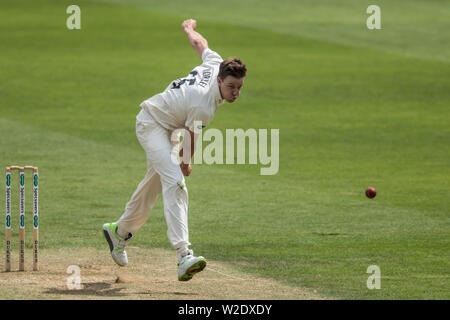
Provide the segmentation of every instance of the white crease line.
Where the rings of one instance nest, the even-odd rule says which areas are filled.
[[[247,280],[242,278],[241,278],[226,274],[217,270],[210,268],[212,267],[207,267],[206,270],[208,270],[224,275],[228,277],[240,280]]]

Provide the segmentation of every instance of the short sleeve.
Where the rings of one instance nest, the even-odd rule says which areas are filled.
[[[220,64],[223,60],[221,56],[216,52],[208,48],[206,48],[202,53],[202,58],[203,64]]]
[[[191,109],[185,122],[185,127],[187,127],[192,132],[200,130],[209,124],[210,120],[210,116],[200,108],[196,107]]]

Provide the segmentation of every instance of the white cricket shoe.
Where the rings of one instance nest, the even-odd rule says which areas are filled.
[[[180,262],[178,264],[178,281],[189,281],[197,273],[201,271],[205,268],[206,264],[205,258],[201,256],[195,257],[192,250],[189,250],[188,254],[181,258]]]
[[[130,232],[125,239],[120,237],[117,233],[117,223],[107,223],[103,225],[103,232],[106,239],[109,245],[111,254],[114,261],[120,266],[125,266],[128,262],[127,254],[125,250],[126,245],[128,244],[133,236]]]

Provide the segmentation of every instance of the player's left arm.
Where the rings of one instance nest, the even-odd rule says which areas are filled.
[[[190,131],[188,127],[185,127],[185,131],[183,140],[179,153],[180,158],[181,162],[180,163],[180,167],[184,176],[189,176],[192,170],[192,168],[190,164],[191,159],[194,154],[195,150],[195,143],[197,138],[200,135],[192,131]],[[188,154],[187,154],[183,157],[184,152],[182,151],[187,150]]]
[[[188,39],[191,45],[200,57],[202,57],[202,54],[204,50],[208,48],[208,43],[206,39],[199,33],[195,30],[197,26],[197,21],[192,19],[187,19],[189,20],[185,20],[182,24],[182,28],[188,37]]]

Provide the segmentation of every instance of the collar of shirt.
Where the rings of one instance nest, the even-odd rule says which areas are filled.
[[[217,78],[214,80],[213,87],[214,89],[213,94],[214,92],[215,102],[217,107],[223,104],[224,102],[221,96],[218,83]]]

